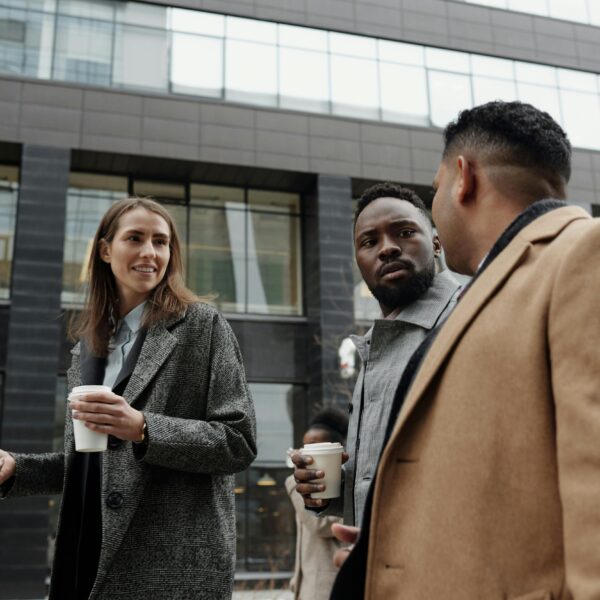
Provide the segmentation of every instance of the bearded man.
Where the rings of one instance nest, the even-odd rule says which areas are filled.
[[[354,221],[355,258],[363,279],[379,304],[382,315],[363,337],[351,336],[363,361],[349,409],[351,414],[347,440],[348,459],[343,466],[343,491],[341,497],[330,501],[311,499],[311,493],[325,490],[322,471],[311,470],[312,457],[296,453],[291,457],[295,465],[296,490],[304,497],[305,506],[324,515],[342,515],[346,526],[360,524],[370,483],[375,473],[394,395],[404,368],[413,353],[431,330],[441,323],[450,313],[456,302],[459,285],[447,271],[436,272],[436,259],[441,253],[441,246],[424,203],[414,191],[391,183],[375,184],[366,190],[358,201]],[[344,537],[339,525],[335,534]]]

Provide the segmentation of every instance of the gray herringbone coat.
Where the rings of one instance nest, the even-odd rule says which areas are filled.
[[[232,474],[244,470],[255,457],[255,418],[238,347],[230,327],[215,309],[202,303],[189,307],[185,316],[165,325],[159,324],[148,331],[138,358],[123,395],[135,408],[145,411],[149,441],[145,453],[134,451],[130,442],[103,453],[102,480],[102,545],[97,578],[89,600],[145,599],[177,600],[194,599],[219,600],[231,597],[235,559],[235,512]],[[64,453],[37,455],[17,455],[17,476],[10,495],[56,494],[68,484],[74,453],[72,422],[69,414],[66,420]],[[72,351],[72,365],[68,373],[69,389],[81,382],[80,343]],[[125,499],[120,508],[110,508],[104,501],[114,491]],[[54,566],[61,553],[59,533]],[[61,509],[59,529],[68,519]],[[50,596],[51,600],[68,600],[52,594],[53,582]]]

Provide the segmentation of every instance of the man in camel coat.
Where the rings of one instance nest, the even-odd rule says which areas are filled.
[[[339,572],[332,599],[483,600],[592,600],[600,597],[600,224],[580,208],[564,203],[570,171],[571,147],[563,131],[549,116],[526,104],[494,102],[464,112],[446,128],[443,160],[434,181],[433,215],[450,269],[475,276],[445,324],[430,335],[410,361],[398,389],[388,431],[388,438],[371,491],[360,538]]]

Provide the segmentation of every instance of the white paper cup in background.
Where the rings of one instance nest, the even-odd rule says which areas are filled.
[[[77,452],[96,452],[105,451],[107,447],[108,434],[96,432],[89,429],[85,426],[84,421],[73,419],[73,428],[75,440],[75,447]],[[74,387],[68,397],[68,401],[75,400],[84,395],[95,392],[107,391],[111,392],[111,387],[100,385],[86,385]]]
[[[315,470],[322,470],[324,473],[324,478],[318,480],[314,480],[314,483],[321,483],[326,486],[324,491],[320,492],[313,492],[310,498],[319,499],[328,499],[335,498],[340,496],[341,481],[341,461],[343,449],[342,445],[339,443],[326,442],[322,443],[307,444],[299,451],[304,455],[312,457],[314,462],[310,465],[310,469]]]

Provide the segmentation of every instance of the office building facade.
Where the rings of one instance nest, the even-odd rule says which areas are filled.
[[[198,294],[207,296],[226,315],[240,343],[257,410],[260,445],[256,464],[236,479],[238,523],[238,585],[249,587],[265,579],[284,579],[293,567],[294,527],[292,510],[283,488],[286,449],[299,443],[310,414],[325,404],[347,405],[353,382],[340,376],[337,351],[344,336],[368,325],[377,312],[354,267],[351,229],[353,200],[368,184],[389,179],[415,188],[428,200],[441,149],[441,128],[463,108],[497,98],[526,100],[548,111],[567,129],[574,146],[570,200],[597,215],[600,207],[600,16],[594,0],[480,0],[176,0],[144,3],[113,0],[0,0],[0,447],[22,452],[44,452],[60,449],[70,347],[67,332],[70,317],[82,306],[89,241],[102,214],[112,202],[126,195],[153,196],[173,213],[184,243],[187,284]],[[0,505],[0,599],[39,598],[43,595],[58,497],[10,500]]]

